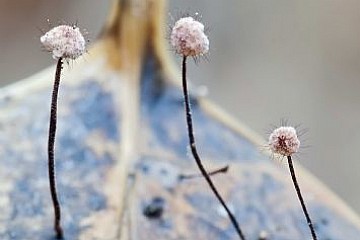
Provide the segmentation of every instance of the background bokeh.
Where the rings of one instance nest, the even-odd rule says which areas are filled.
[[[253,1],[247,0],[229,0],[225,1],[207,0],[172,0],[170,4],[169,14],[176,16],[183,12],[202,13],[204,22],[210,27],[211,52],[209,62],[203,61],[198,66],[191,64],[190,79],[198,85],[206,85],[209,89],[209,97],[219,104],[229,112],[265,137],[272,124],[278,124],[284,118],[309,130],[305,137],[308,148],[304,148],[298,158],[301,163],[342,197],[360,213],[360,191],[358,187],[360,180],[360,129],[360,91],[360,1],[354,0],[335,1],[337,0],[298,0],[294,1],[280,0]],[[8,0],[0,0],[0,87],[24,78],[54,63],[49,56],[40,50],[39,38],[41,31],[37,28],[48,29],[46,19],[49,18],[55,25],[58,21],[77,22],[91,33],[89,38],[94,41],[107,15],[111,0],[63,0],[59,1],[37,0],[18,1]]]

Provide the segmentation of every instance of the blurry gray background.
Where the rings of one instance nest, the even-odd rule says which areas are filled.
[[[179,0],[170,2],[170,13],[177,17],[180,12],[201,13],[204,21],[210,28],[211,53],[209,62],[203,61],[197,66],[191,63],[190,77],[197,85],[208,85],[210,97],[233,115],[264,136],[271,124],[278,124],[282,117],[295,124],[299,123],[309,130],[305,137],[310,147],[303,149],[299,159],[308,169],[328,185],[360,213],[359,171],[360,163],[360,107],[360,1],[354,0],[339,1],[335,0],[299,0],[295,1],[281,0],[229,0],[225,1],[209,0]],[[40,50],[39,38],[42,33],[36,28],[49,29],[45,19],[49,18],[55,25],[58,21],[77,22],[89,31],[91,40],[95,39],[107,15],[111,0],[60,0],[56,1],[40,0],[15,1],[11,0],[0,0],[0,86],[22,79],[54,63],[49,55]]]

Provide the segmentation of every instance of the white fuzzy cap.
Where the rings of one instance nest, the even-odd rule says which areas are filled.
[[[274,153],[279,154],[285,156],[290,156],[298,151],[298,150],[300,146],[300,142],[297,136],[297,134],[295,128],[288,126],[283,126],[276,129],[270,134],[268,143],[270,148]]]
[[[170,38],[171,45],[175,48],[176,53],[180,54],[184,56],[197,56],[206,54],[209,50],[209,41],[208,37],[204,34],[204,25],[201,23],[195,20],[191,17],[185,17],[178,20],[175,24],[172,30]]]
[[[75,59],[80,56],[86,51],[85,44],[86,42],[78,27],[74,26],[66,25],[61,25],[56,27],[55,27],[49,31],[44,34],[40,39],[41,42],[47,51],[52,52],[54,60],[55,59],[63,58],[68,59]]]

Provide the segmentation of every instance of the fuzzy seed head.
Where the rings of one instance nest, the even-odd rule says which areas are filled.
[[[204,34],[204,25],[198,21],[195,20],[191,17],[184,17],[177,21],[172,29],[170,40],[171,45],[172,45],[177,53],[184,56],[193,56],[191,57],[200,56],[206,54],[209,50],[209,41],[208,37]]]
[[[86,42],[78,27],[74,26],[66,25],[60,25],[55,27],[41,36],[40,40],[46,50],[52,53],[54,59],[64,58],[67,59],[75,59],[82,55],[86,50],[85,44]]]
[[[290,156],[298,151],[300,144],[295,128],[294,128],[290,126],[283,126],[276,129],[270,134],[268,143],[270,148],[273,153],[279,154],[285,156]]]

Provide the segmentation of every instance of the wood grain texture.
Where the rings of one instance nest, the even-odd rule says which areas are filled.
[[[139,20],[145,32],[135,46],[129,46],[131,38],[122,43],[122,29],[119,25],[105,28],[108,32],[91,50],[85,61],[79,60],[64,71],[59,100],[58,134],[56,141],[57,174],[60,199],[62,205],[65,239],[107,240],[204,239],[236,239],[236,235],[224,212],[202,178],[181,180],[179,175],[197,173],[196,165],[188,152],[185,117],[181,92],[174,80],[181,76],[174,73],[165,45],[161,42],[163,18],[154,13],[164,12],[164,1],[149,1],[142,11],[148,12],[149,21]],[[194,89],[190,89],[196,139],[200,153],[206,166],[210,170],[228,163],[230,167],[229,173],[213,176],[214,181],[231,207],[248,239],[257,240],[264,231],[271,240],[297,240],[310,239],[310,234],[294,191],[288,170],[259,150],[262,141],[249,129],[233,120],[207,100],[196,96]],[[53,217],[47,175],[46,143],[52,82],[55,69],[52,67],[17,84],[0,90],[0,240],[33,240],[53,239],[52,221]],[[344,203],[317,180],[297,165],[299,180],[320,240],[358,239],[360,232],[359,218]],[[125,7],[118,2],[115,6],[113,21],[119,22],[124,16],[121,11],[128,11],[126,17],[131,26],[136,26],[138,18],[130,4]],[[131,53],[130,65],[126,63],[126,56]]]
[[[164,81],[154,58],[150,55],[143,69],[142,76],[140,123],[136,158],[130,160],[132,166],[127,184],[113,180],[119,177],[117,173],[112,173],[120,160],[117,155],[122,139],[120,126],[123,118],[112,89],[122,89],[121,81],[109,73],[102,71],[102,79],[88,76],[75,82],[68,73],[64,74],[65,82],[61,88],[59,114],[59,132],[57,142],[57,165],[60,196],[64,213],[63,224],[67,239],[119,239],[125,227],[129,233],[125,239],[236,239],[226,216],[202,179],[180,180],[179,174],[198,172],[188,152],[186,130],[181,92],[178,88]],[[197,99],[192,99],[194,122],[199,149],[208,167],[221,166],[226,163],[230,164],[230,172],[213,178],[230,204],[249,239],[255,239],[262,231],[266,231],[272,239],[308,239],[309,233],[286,169],[281,168],[266,156],[259,153],[258,147],[238,133],[211,117],[202,108]],[[19,97],[7,88],[1,93],[0,135],[1,147],[0,232],[0,239],[52,239],[52,211],[46,173],[46,142],[49,100],[51,90],[49,85]],[[319,194],[316,187],[299,177],[320,239],[355,239],[360,232],[358,225],[333,206],[332,196]],[[144,216],[143,210],[156,197],[164,199],[164,211],[161,217],[154,219]],[[116,204],[118,190],[106,189],[115,182],[117,187],[127,189],[123,197],[124,205]],[[121,219],[117,214],[119,208],[124,208],[124,215]]]

